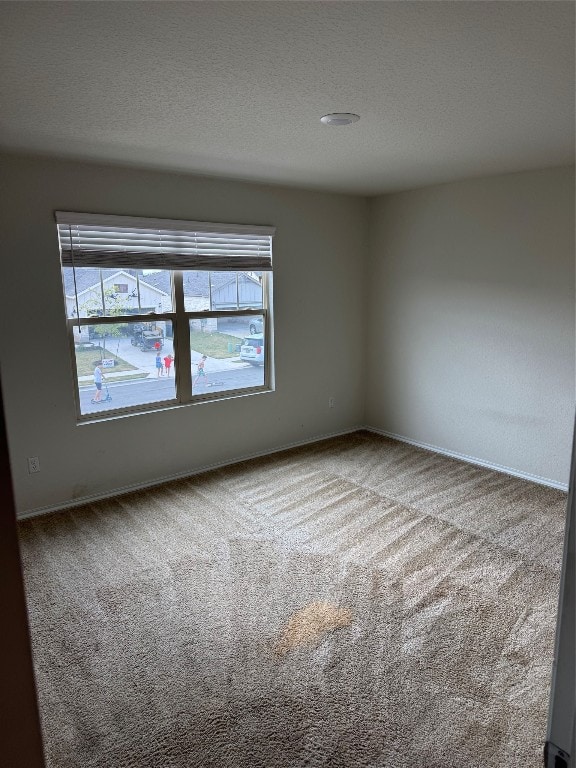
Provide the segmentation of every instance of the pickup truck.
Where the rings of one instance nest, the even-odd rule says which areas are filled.
[[[163,330],[149,323],[142,324],[138,323],[132,327],[132,333],[131,344],[138,347],[144,351],[160,351],[163,347],[164,339]]]

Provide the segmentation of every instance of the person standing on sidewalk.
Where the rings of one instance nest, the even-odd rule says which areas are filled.
[[[172,355],[168,353],[163,359],[167,377],[170,377],[170,372],[173,359]]]
[[[160,351],[158,351],[157,350],[155,363],[157,371],[157,377],[159,377],[163,375],[163,363],[161,357]]]
[[[93,404],[101,401],[102,393],[102,382],[105,377],[102,372],[101,366],[103,361],[99,360],[100,361],[96,361],[94,371],[94,382],[96,389],[94,397],[92,400]]]
[[[206,354],[202,356],[201,360],[197,364],[198,374],[193,382],[193,386],[197,383],[200,378],[202,378],[205,380],[206,376],[205,367],[205,362],[207,358]]]

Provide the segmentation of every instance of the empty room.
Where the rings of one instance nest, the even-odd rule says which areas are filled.
[[[575,378],[574,2],[474,1],[17,1],[0,2],[0,186],[3,332],[0,370],[5,430],[2,509],[3,583],[7,609],[1,765],[7,768],[520,768],[568,768],[573,747],[573,614],[562,620],[573,594],[569,526]]]

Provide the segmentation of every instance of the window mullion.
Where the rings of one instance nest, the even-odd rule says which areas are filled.
[[[253,309],[228,310],[228,309],[209,311],[205,310],[189,310],[185,313],[189,319],[224,318],[237,317],[257,317],[263,315],[265,310],[262,307],[257,309]]]
[[[272,373],[272,330],[270,324],[270,303],[271,299],[269,279],[269,275],[265,272],[262,276],[262,299],[263,309],[264,331],[264,347],[265,351],[264,362],[264,382],[265,386],[270,386]]]
[[[173,283],[174,303],[176,315],[174,330],[174,345],[176,361],[175,371],[178,399],[182,402],[190,402],[192,394],[191,358],[189,324],[185,309],[183,275],[183,271],[174,271],[173,276]]]

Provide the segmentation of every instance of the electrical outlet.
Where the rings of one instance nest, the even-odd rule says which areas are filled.
[[[330,396],[328,400],[328,404],[329,408],[334,408],[336,403],[335,398],[336,397]]]
[[[40,468],[39,457],[28,457],[28,469],[30,474],[39,472]]]

